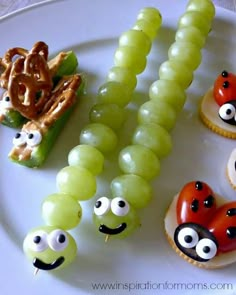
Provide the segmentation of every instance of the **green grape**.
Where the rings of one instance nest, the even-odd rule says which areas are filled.
[[[159,125],[152,123],[148,123],[150,124],[142,124],[138,126],[134,132],[132,140],[132,144],[142,145],[148,148],[154,152],[157,156],[159,158],[161,158],[167,156],[171,152],[172,148],[172,143],[170,134],[164,128]]]
[[[183,89],[185,89],[189,87],[193,79],[193,72],[185,65],[179,60],[168,60],[161,64],[161,65],[159,69],[159,75],[160,79],[173,80],[177,82]]]
[[[116,104],[121,107],[124,107],[130,102],[131,98],[131,91],[125,84],[115,81],[108,81],[99,87],[98,93],[97,96],[97,101],[99,104],[102,103],[107,103]]]
[[[137,79],[135,73],[131,70],[133,69],[122,67],[113,67],[108,71],[107,81],[114,81],[119,82],[126,85],[130,90],[131,91],[133,91],[135,88],[137,84]]]
[[[87,169],[94,175],[98,175],[103,172],[104,161],[104,157],[102,153],[94,147],[93,146],[80,144],[76,146],[69,152],[68,157],[68,162],[70,166],[80,166]]]
[[[93,146],[99,150],[103,153],[111,152],[112,151],[116,148],[117,142],[118,141],[116,133],[109,127],[103,124],[99,123],[91,123],[86,126],[86,127],[82,129],[80,136],[80,142],[81,144],[85,144]]]
[[[153,100],[145,102],[139,109],[138,114],[138,122],[141,124],[150,123],[154,123],[159,125],[163,127],[167,130],[170,131],[174,126],[176,122],[176,118],[177,116],[175,111],[171,105],[165,102],[159,101],[155,102]]]
[[[81,219],[82,213],[82,209],[80,205],[77,200],[75,200],[71,195],[58,193],[56,194],[52,194],[45,198],[42,204],[42,217],[47,225],[52,226],[56,226],[65,230],[71,229],[77,226]]]
[[[145,55],[148,55],[151,49],[151,41],[149,37],[143,31],[133,30],[128,30],[121,35],[119,39],[119,45],[120,47],[125,46],[133,46],[137,48],[138,48],[139,51]]]
[[[137,175],[131,174],[124,174],[113,179],[111,183],[111,188],[112,196],[115,197],[122,197],[128,201],[133,207],[138,209],[146,207],[151,200],[152,196],[152,188],[150,184],[143,178]]]
[[[76,243],[74,239],[69,233],[62,230],[54,226],[43,226],[32,229],[27,235],[24,240],[23,245],[23,250],[27,257],[32,263],[35,268],[38,269],[51,271],[63,268],[72,263],[75,258],[77,254],[77,247]]]
[[[119,166],[122,171],[126,174],[135,174],[140,176],[147,180],[150,180],[157,176],[160,172],[160,162],[158,158],[153,151],[152,151],[144,146],[140,145],[131,145],[121,150],[121,151],[119,155]]]
[[[108,126],[114,130],[120,129],[120,128],[124,122],[125,118],[125,109],[120,107],[116,104],[111,104],[105,103],[103,104],[97,104],[93,106],[89,114],[90,120],[91,122],[96,123],[100,123],[104,124]]]
[[[134,232],[140,225],[140,221],[136,211],[125,199],[119,198],[110,199],[103,197],[96,201],[94,209],[93,221],[98,231],[103,234],[115,238],[125,238]],[[110,205],[110,208],[107,206]],[[122,207],[119,206],[122,205]]]
[[[153,25],[153,23],[145,19],[141,19],[137,20],[132,28],[132,29],[137,30],[143,31],[143,32],[147,34],[148,37],[152,40],[154,40],[157,34],[157,31]]]
[[[168,56],[170,60],[174,60],[181,61],[189,68],[193,71],[197,69],[201,62],[202,57],[199,48],[192,43],[186,42],[180,41],[182,42],[175,41],[170,47],[168,51]]]
[[[77,200],[83,201],[89,199],[95,194],[96,190],[96,180],[94,175],[88,170],[82,167],[78,166],[66,166],[57,173],[56,179],[56,183],[60,193],[63,193],[71,195]]]
[[[161,26],[162,22],[162,16],[160,12],[160,11],[153,7],[146,7],[142,9],[141,10],[137,16],[137,20],[142,20],[149,21],[155,29],[157,29]]]
[[[187,27],[192,26],[197,27],[201,32],[204,36],[207,36],[210,30],[210,24],[203,14],[198,11],[187,11],[180,17],[178,25],[179,28]]]
[[[201,12],[204,16],[208,18],[209,22],[210,21],[214,18],[215,14],[215,7],[211,0],[190,0],[187,6],[186,10],[189,11],[197,11]]]
[[[160,102],[165,102],[171,105],[176,111],[177,112],[181,111],[183,107],[186,100],[186,95],[184,90],[180,87],[178,83],[177,83],[173,80],[165,80],[161,79],[156,81],[152,83],[149,89],[149,98],[155,102],[162,101]]]
[[[114,62],[115,66],[131,68],[133,72],[137,75],[144,71],[144,70],[146,66],[146,56],[142,53],[140,52],[138,48],[130,46],[121,46],[123,47],[118,47],[115,53],[114,60]]]
[[[184,27],[180,28],[176,31],[175,40],[178,42],[190,42],[192,43],[200,49],[203,48],[206,39],[199,29],[193,26],[187,26],[189,27]]]

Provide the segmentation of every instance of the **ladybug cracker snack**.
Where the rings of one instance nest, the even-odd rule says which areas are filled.
[[[183,258],[190,263],[203,268],[218,268],[223,267],[236,261],[236,201],[227,202],[225,199],[214,193],[207,183],[200,181],[193,181],[186,184],[182,189],[175,197],[169,208],[165,217],[165,228],[168,240],[175,251]]]
[[[212,88],[207,91],[201,102],[200,109],[200,116],[205,125],[213,131],[220,135],[230,138],[235,139],[236,137],[236,75],[228,72],[224,70],[216,79]]]

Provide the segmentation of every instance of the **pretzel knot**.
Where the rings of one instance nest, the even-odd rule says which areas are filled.
[[[51,87],[47,82],[43,81],[36,81],[29,75],[25,73],[21,73],[13,77],[9,82],[9,90],[8,90],[11,100],[13,107],[21,113],[25,117],[29,119],[35,119],[41,112],[43,106],[49,98],[51,93]],[[22,95],[23,89],[26,89]]]
[[[30,49],[30,53],[35,53],[40,54],[47,62],[48,56],[48,45],[45,43],[41,41],[40,41],[36,43],[35,43],[31,50]]]
[[[7,51],[3,57],[4,58],[0,58],[0,87],[7,89],[8,87],[8,83],[10,78],[12,67],[18,60],[20,58],[25,58],[31,53],[36,53],[43,57],[47,62],[48,56],[48,48],[47,44],[41,41],[40,41],[36,43],[35,43],[31,50],[29,51],[23,48],[19,47],[12,48]]]

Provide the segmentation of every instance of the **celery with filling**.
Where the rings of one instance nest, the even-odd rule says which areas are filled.
[[[42,166],[46,159],[56,140],[59,134],[69,118],[71,113],[75,107],[76,103],[73,105],[67,110],[65,112],[48,130],[46,134],[44,134],[41,143],[37,146],[33,148],[30,159],[24,160],[20,160],[16,157],[14,157],[14,152],[13,155],[10,151],[9,158],[10,160],[15,163],[32,168],[36,168]],[[77,94],[77,98],[83,93],[84,87],[84,81],[82,81],[76,93]]]

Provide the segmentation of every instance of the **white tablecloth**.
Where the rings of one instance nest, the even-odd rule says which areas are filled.
[[[30,5],[41,2],[45,2],[42,0],[0,0],[0,16],[5,15],[16,10],[27,6]],[[236,12],[236,0],[213,0],[215,4],[219,6]],[[168,0],[170,1],[172,0]]]

